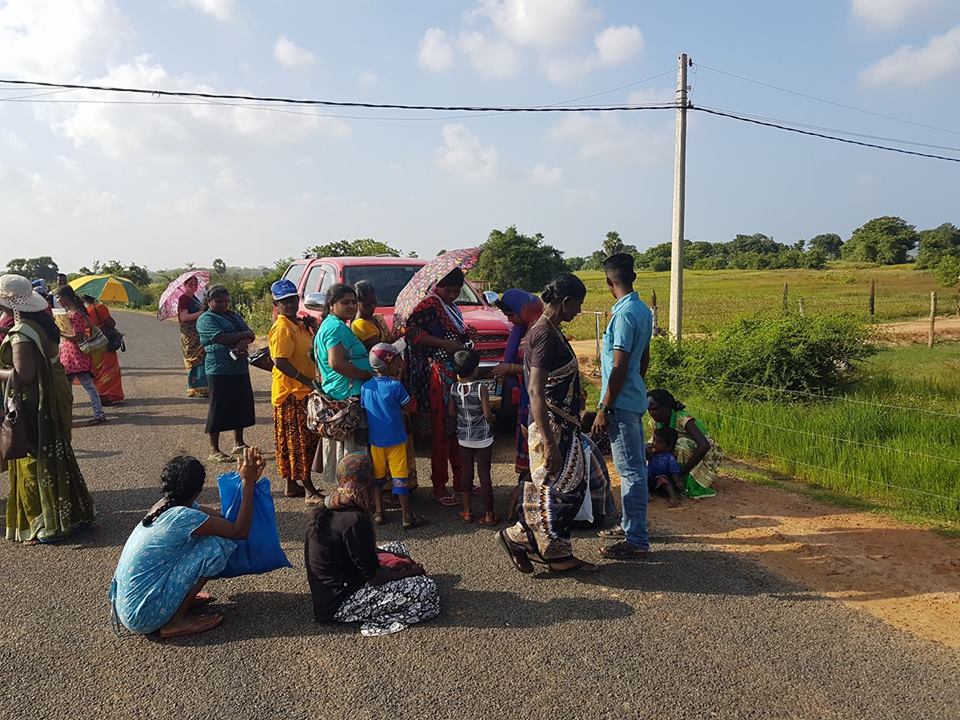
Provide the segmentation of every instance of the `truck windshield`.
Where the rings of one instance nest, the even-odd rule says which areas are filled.
[[[417,265],[355,265],[344,268],[343,272],[344,282],[352,286],[361,280],[366,280],[372,283],[376,291],[379,307],[394,307],[398,295],[421,266]],[[481,305],[482,303],[470,285],[465,283],[457,302],[461,305]]]

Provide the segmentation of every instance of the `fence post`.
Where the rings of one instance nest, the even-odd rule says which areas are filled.
[[[798,310],[800,317],[804,317],[805,313],[804,300],[801,296],[798,300]]]
[[[788,283],[784,283],[783,290],[783,294],[782,305],[784,314],[788,313]]]
[[[651,297],[652,327],[652,336],[657,336],[659,333],[659,326],[658,311],[657,296],[655,290],[652,290]]]
[[[600,317],[599,313],[594,313],[595,317],[596,333],[596,358],[599,359],[601,355],[600,344],[601,331],[600,328]]]
[[[869,306],[869,314],[872,318],[875,314],[875,280],[872,279],[870,283]]]
[[[935,332],[935,324],[937,301],[937,297],[936,290],[932,290],[930,293],[930,320],[928,340],[928,348],[932,348],[934,346]]]

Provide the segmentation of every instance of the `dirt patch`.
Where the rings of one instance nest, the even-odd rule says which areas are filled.
[[[752,484],[727,475],[718,479],[716,498],[698,501],[685,501],[680,508],[670,509],[659,499],[650,502],[650,523],[654,533],[668,533],[751,559],[782,577],[823,596],[837,599],[914,635],[960,650],[960,541],[880,515],[844,509],[779,488]],[[611,475],[619,483],[611,462]]]
[[[881,335],[883,339],[894,344],[907,344],[927,342],[929,331],[929,319],[884,324],[880,326]],[[960,317],[950,316],[952,317],[937,317],[935,323],[935,341],[949,340],[953,341],[960,340]]]

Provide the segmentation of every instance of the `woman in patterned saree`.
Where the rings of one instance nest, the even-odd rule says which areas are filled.
[[[178,315],[181,337],[181,345],[185,366],[188,371],[187,388],[187,397],[196,398],[206,398],[208,394],[208,383],[205,370],[205,352],[196,325],[198,319],[206,309],[196,295],[199,283],[196,277],[192,277],[185,281],[183,288],[184,291],[178,302]]]
[[[554,279],[543,291],[542,298],[546,306],[543,315],[528,332],[524,368],[530,400],[530,419],[528,434],[531,475],[523,487],[521,516],[518,523],[497,533],[498,540],[519,572],[528,573],[533,571],[531,556],[546,564],[551,572],[579,570],[592,571],[599,567],[574,557],[572,549],[571,526],[582,504],[588,485],[587,460],[581,438],[581,414],[583,403],[577,357],[559,327],[561,323],[570,321],[580,313],[586,290],[581,280],[572,274],[563,274]]]
[[[462,475],[460,452],[454,425],[448,422],[447,415],[451,387],[456,378],[452,362],[453,354],[463,349],[475,332],[466,325],[456,302],[466,280],[463,271],[457,268],[438,281],[436,286],[415,308],[406,324],[406,339],[410,348],[408,368],[408,389],[416,400],[418,409],[429,408],[431,423],[431,461],[434,498],[444,506],[455,507],[460,503],[460,486]],[[448,462],[453,474],[453,495],[447,491]]]
[[[0,306],[14,312],[15,322],[0,347],[0,381],[5,393],[16,391],[20,397],[21,422],[26,422],[27,457],[8,460],[4,469],[8,472],[10,491],[6,504],[6,539],[30,544],[55,542],[93,522],[95,517],[94,505],[71,447],[71,430],[73,393],[58,354],[59,331],[48,311],[47,301],[33,290],[28,279],[15,275],[5,275],[0,278]]]

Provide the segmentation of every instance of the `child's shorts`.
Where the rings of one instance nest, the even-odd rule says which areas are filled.
[[[373,466],[375,480],[382,486],[388,472],[393,480],[393,493],[397,495],[409,494],[407,483],[409,474],[406,442],[391,447],[385,448],[370,445],[370,453]]]

